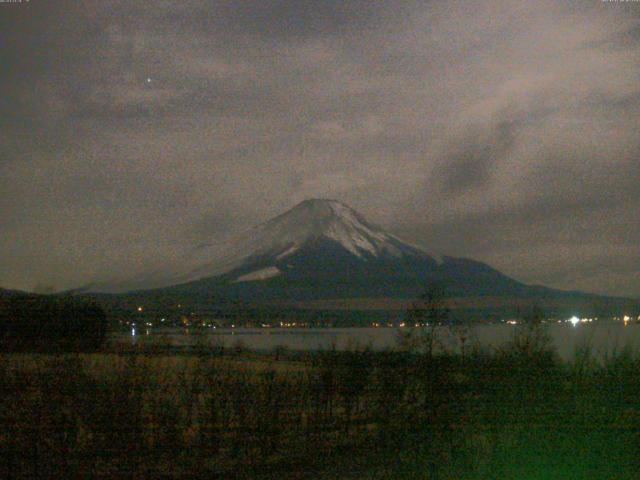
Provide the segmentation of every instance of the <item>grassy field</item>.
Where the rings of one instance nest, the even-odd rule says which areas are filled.
[[[0,478],[37,477],[64,478],[89,477],[289,478],[508,479],[640,479],[640,358],[628,350],[596,362],[587,351],[577,352],[573,362],[561,362],[546,343],[542,332],[524,331],[500,351],[488,352],[472,349],[463,356],[450,354],[430,355],[416,350],[373,353],[368,351],[302,353],[283,351],[266,354],[200,351],[189,355],[176,355],[160,349],[88,354],[6,354],[0,356]]]

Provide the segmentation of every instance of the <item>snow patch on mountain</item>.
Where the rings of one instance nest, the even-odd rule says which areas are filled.
[[[296,244],[293,244],[292,246],[283,252],[276,256],[276,260],[280,260],[296,252],[299,248]]]
[[[366,251],[372,255],[377,257],[377,252],[375,246],[368,240],[365,237],[361,236],[357,230],[350,231],[343,225],[337,222],[330,225],[325,233],[327,237],[339,243],[350,252],[358,257],[362,257],[361,250]]]
[[[280,275],[281,271],[276,267],[269,267],[259,270],[240,276],[236,280],[236,282],[256,281],[265,280]]]
[[[377,257],[385,253],[395,257],[401,256],[402,252],[393,242],[391,237],[379,228],[369,224],[362,217],[349,207],[339,202],[331,200],[310,200],[320,208],[328,208],[332,214],[320,234],[337,242],[350,252],[356,256],[362,258],[364,252],[372,256]]]

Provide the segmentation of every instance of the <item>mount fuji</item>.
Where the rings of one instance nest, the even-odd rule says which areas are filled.
[[[150,290],[187,295],[207,296],[213,294],[262,301],[268,300],[289,301],[348,298],[414,298],[433,282],[445,285],[451,294],[458,296],[538,294],[551,291],[543,287],[525,285],[480,262],[468,259],[432,255],[404,241],[369,222],[359,213],[338,200],[310,199],[300,203],[288,211],[223,244],[200,245],[191,252],[189,266],[179,273],[149,275],[118,285],[96,285],[91,290],[116,292]]]
[[[335,280],[345,275],[354,280],[357,273],[371,274],[375,269],[384,265],[387,269],[395,264],[402,264],[402,271],[415,262],[427,262],[431,267],[436,265],[435,259],[419,249],[408,244],[367,221],[358,213],[341,202],[333,200],[312,199],[304,201],[285,213],[257,227],[234,241],[234,245],[224,253],[224,262],[215,260],[199,266],[188,273],[183,279],[191,281],[223,274],[227,280],[237,283],[258,282],[279,277],[300,280],[318,280],[326,274]],[[202,248],[206,256],[207,247]]]
[[[181,304],[195,310],[206,311],[216,304],[240,301],[244,304],[281,306],[327,310],[392,310],[403,309],[431,285],[437,284],[445,288],[447,296],[458,304],[456,308],[478,311],[517,312],[532,305],[548,307],[549,311],[574,312],[576,305],[582,305],[581,310],[592,310],[594,305],[615,306],[628,299],[615,299],[579,292],[568,292],[520,282],[483,263],[471,259],[432,255],[404,241],[369,222],[360,214],[339,200],[311,199],[300,203],[288,211],[222,244],[201,245],[192,249],[181,271],[169,273],[162,271],[140,276],[125,283],[96,285],[89,289],[90,294],[129,309],[140,302],[162,306]]]

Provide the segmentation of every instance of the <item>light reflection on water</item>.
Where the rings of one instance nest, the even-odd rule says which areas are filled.
[[[202,333],[180,329],[153,329],[144,337],[119,334],[113,335],[113,340],[122,343],[150,345],[156,343],[168,344],[177,346],[204,345],[232,347],[240,342],[248,349],[268,351],[280,346],[285,346],[293,350],[317,350],[335,347],[340,350],[360,348],[367,346],[375,350],[381,350],[399,348],[399,332],[406,329],[390,328],[289,328],[284,329],[270,328],[247,329],[238,327],[226,329],[220,328]],[[568,359],[573,357],[576,349],[588,345],[596,356],[618,352],[627,347],[634,349],[640,348],[640,324],[630,324],[626,326],[619,322],[603,322],[591,324],[581,324],[574,327],[568,324],[549,324],[545,326],[554,345],[561,357]],[[467,346],[475,344],[491,349],[498,347],[511,339],[517,327],[509,325],[482,325],[471,328]],[[438,334],[440,341],[448,348],[455,348],[458,343],[456,335],[447,327],[439,327]]]

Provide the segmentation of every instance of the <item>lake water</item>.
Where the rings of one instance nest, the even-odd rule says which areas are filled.
[[[233,347],[240,344],[249,349],[267,351],[279,346],[285,346],[293,350],[303,350],[307,351],[334,348],[341,350],[368,346],[375,350],[381,350],[398,348],[400,332],[407,329],[381,327],[379,328],[301,328],[221,329],[209,330],[203,333],[178,329],[146,330],[139,330],[135,336],[130,334],[116,334],[113,339],[117,342],[148,345],[159,343],[181,346],[201,344],[217,346]],[[631,323],[625,326],[622,322],[603,322],[573,326],[568,324],[548,324],[546,327],[553,343],[561,357],[568,359],[572,358],[577,348],[588,344],[597,356],[613,353],[627,347],[635,349],[640,348],[640,324]],[[475,343],[490,349],[498,347],[511,339],[517,327],[510,325],[481,325],[471,328],[467,344]],[[444,346],[455,349],[458,344],[456,337],[449,329],[442,327],[437,330],[438,337]]]

